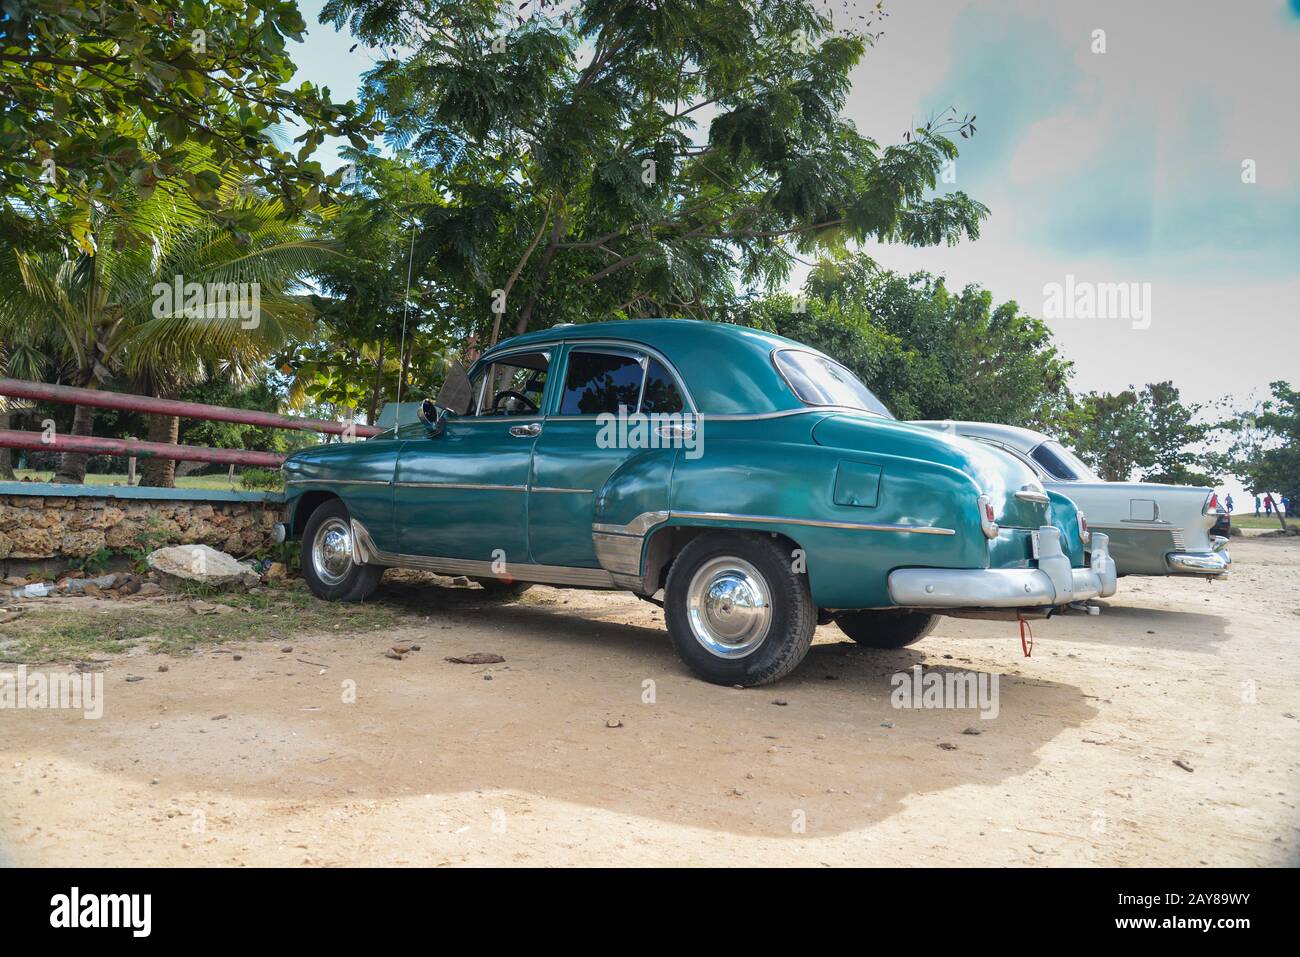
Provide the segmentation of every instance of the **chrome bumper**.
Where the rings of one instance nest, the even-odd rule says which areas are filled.
[[[1166,555],[1166,561],[1171,573],[1214,576],[1226,573],[1233,562],[1228,551],[1221,549],[1210,553],[1196,553],[1174,552]]]
[[[897,569],[888,576],[888,587],[893,602],[899,606],[933,608],[1004,608],[1054,606],[1095,597],[1107,597],[1115,593],[1117,582],[1115,565],[1109,554],[1108,535],[1093,531],[1091,538],[1091,566],[1074,569],[1061,547],[1059,528],[1043,525],[1039,530],[1039,567],[1030,569],[955,569],[917,568]]]

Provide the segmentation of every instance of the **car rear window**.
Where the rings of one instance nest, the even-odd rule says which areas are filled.
[[[1035,447],[1029,455],[1051,476],[1062,481],[1073,481],[1094,482],[1099,480],[1095,473],[1072,453],[1054,440],[1050,440]]]
[[[798,398],[806,404],[817,406],[832,406],[858,409],[888,418],[894,417],[884,404],[848,369],[830,359],[811,352],[793,349],[781,349],[774,354],[774,362],[787,383]]]

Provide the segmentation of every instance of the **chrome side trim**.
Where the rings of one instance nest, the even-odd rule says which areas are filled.
[[[498,415],[473,415],[457,416],[448,419],[448,424],[454,421],[457,425],[474,424],[490,424],[503,425],[538,422],[543,420],[543,415],[539,413],[522,416]]]
[[[592,523],[592,540],[599,564],[610,573],[621,587],[631,587],[635,590],[640,587],[641,556],[645,538],[650,529],[665,522],[669,517],[669,511],[643,512],[625,524]],[[635,587],[629,584],[635,580]]]
[[[593,532],[601,533],[643,536],[651,528],[668,520],[670,513],[666,511],[643,512],[624,525],[597,523],[592,526]]]
[[[480,578],[501,578],[494,566],[495,562],[414,555],[388,552],[378,548],[362,523],[352,518],[353,559],[356,563],[418,569],[442,575],[461,575]],[[616,588],[609,571],[601,569],[510,563],[506,566],[509,577],[514,580],[556,585],[572,585],[597,588]]]
[[[474,366],[488,365],[512,354],[547,351],[558,346],[570,346],[569,351],[590,347],[603,348],[614,347],[641,353],[657,360],[667,370],[674,380],[680,394],[692,414],[698,414],[697,406],[683,378],[673,363],[660,351],[656,348],[632,339],[598,338],[569,339],[565,338],[540,345],[510,347],[503,343],[503,352],[497,353],[490,349],[476,362]],[[543,410],[555,404],[553,396],[544,396]],[[575,418],[568,416],[555,416],[566,419]]]
[[[707,421],[719,420],[726,421],[760,421],[798,415],[821,414],[836,414],[851,413],[863,415],[879,421],[890,421],[901,422],[901,420],[890,419],[870,411],[848,406],[823,406],[806,405],[799,408],[760,413],[702,413],[697,416],[698,420]]]
[[[641,571],[641,553],[644,540],[642,536],[611,534],[593,532],[592,538],[595,551],[601,567],[612,574],[631,576],[639,576]]]
[[[398,488],[434,488],[457,489],[502,491],[526,491],[528,487],[524,485],[503,485],[468,483],[442,482],[396,482]]]
[[[388,486],[393,484],[391,480],[372,480],[337,478],[305,478],[299,479],[286,480],[286,486],[294,485],[321,484],[372,485]]]
[[[1090,522],[1090,528],[1108,530],[1140,530],[1163,531],[1176,534],[1184,532],[1184,528],[1174,526],[1170,523],[1135,520],[1121,520],[1120,523],[1097,524]]]
[[[626,350],[642,353],[660,362],[674,380],[680,394],[692,414],[698,414],[698,410],[690,391],[675,365],[658,349],[635,340],[624,340],[612,339],[564,339],[563,344],[569,347],[569,353],[589,347],[603,348],[620,347]],[[568,416],[558,416],[564,419]]]
[[[856,530],[941,535],[951,536],[956,534],[956,530],[942,527],[893,524],[857,523],[770,516],[747,515],[728,513],[674,511],[670,514],[675,518],[688,518],[761,524],[783,524]]]
[[[525,491],[593,494],[593,489],[557,487],[545,487],[522,485],[506,485],[471,483],[441,482],[397,482],[397,488],[434,488],[457,489],[503,491]]]

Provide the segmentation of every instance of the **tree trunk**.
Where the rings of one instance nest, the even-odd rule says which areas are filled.
[[[517,318],[515,329],[515,336],[523,335],[527,330],[538,300],[538,292],[558,251],[560,242],[564,234],[565,217],[562,215],[557,217],[539,266],[538,274],[532,285],[532,290]]]
[[[141,459],[139,486],[161,488],[175,488],[176,460],[153,457]],[[150,415],[147,436],[148,441],[170,444],[177,444],[179,437],[179,416]]]
[[[375,386],[370,400],[368,414],[368,423],[373,425],[377,420],[377,414],[380,404],[382,389],[383,366],[385,355],[385,340],[381,339],[379,343]]]
[[[64,452],[61,457],[59,467],[52,481],[61,484],[84,484],[89,455],[85,453]],[[92,436],[95,422],[96,410],[93,406],[75,405],[71,436]],[[85,387],[93,388],[93,382]]]
[[[8,448],[0,448],[0,481],[14,481],[12,450]],[[10,428],[10,414],[3,410],[0,414],[0,429],[6,430]]]

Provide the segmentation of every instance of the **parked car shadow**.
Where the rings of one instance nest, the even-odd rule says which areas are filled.
[[[645,623],[646,605],[626,595],[543,590],[520,601],[493,600],[476,588],[388,584],[375,599],[410,611],[410,623],[391,633],[298,637],[291,655],[263,645],[249,647],[236,668],[227,654],[171,662],[171,677],[114,694],[111,711],[101,722],[44,722],[41,748],[143,783],[160,779],[175,793],[216,792],[252,801],[338,802],[507,791],[521,804],[540,798],[720,833],[795,839],[856,830],[894,815],[916,796],[972,785],[995,787],[1038,766],[1040,748],[1097,714],[1078,686],[997,673],[996,717],[984,720],[975,708],[894,708],[894,675],[914,669],[961,676],[960,663],[919,646],[895,651],[870,651],[845,640],[834,626],[822,628],[803,666],[775,686],[741,690],[699,682],[680,663],[663,628]],[[475,651],[499,653],[506,661],[486,666],[449,664],[446,657]],[[398,637],[420,643],[422,649],[397,662],[383,654]],[[339,680],[356,681],[356,704],[339,702]]]
[[[1098,602],[1102,610],[1098,616],[1070,616],[1054,619],[1044,625],[1043,633],[1053,640],[1102,644],[1129,647],[1149,647],[1213,653],[1216,646],[1227,639],[1226,619],[1216,614],[1122,604],[1102,600]]]
[[[902,709],[892,706],[893,676],[919,666],[942,675],[966,672],[919,646],[895,651],[868,650],[844,639],[834,626],[822,627],[807,659],[792,675],[772,686],[741,690],[711,685],[695,679],[676,656],[664,627],[640,623],[648,606],[628,596],[541,590],[545,600],[499,601],[468,588],[409,588],[387,585],[384,600],[419,611],[460,612],[495,634],[490,647],[477,635],[462,650],[496,651],[508,660],[492,669],[494,693],[516,677],[499,669],[544,672],[545,681],[493,699],[492,713],[460,713],[458,705],[420,719],[432,749],[447,748],[445,725],[473,727],[474,746],[439,764],[448,773],[438,788],[453,791],[487,786],[523,790],[594,807],[740,834],[797,837],[790,824],[796,810],[806,815],[810,834],[850,831],[893,815],[911,796],[971,784],[992,785],[1024,773],[1038,763],[1037,750],[1068,728],[1081,726],[1096,713],[1077,687],[997,673],[997,717],[982,720],[974,702],[966,709]],[[395,744],[388,766],[397,766],[420,745]],[[537,736],[514,733],[525,723],[547,741],[550,753],[538,753]]]

